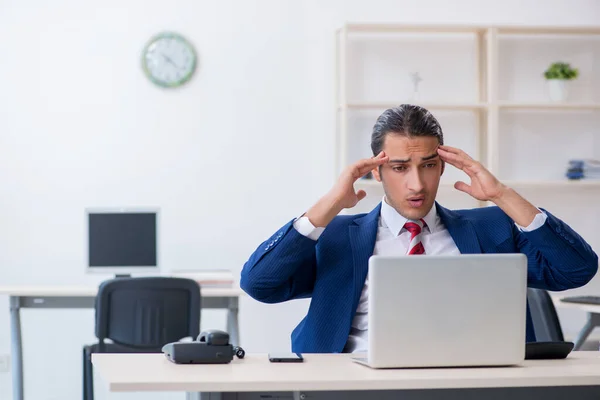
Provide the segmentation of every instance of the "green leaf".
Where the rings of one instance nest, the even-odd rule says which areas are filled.
[[[578,78],[579,73],[578,69],[572,68],[570,64],[565,62],[556,62],[551,64],[548,68],[544,73],[544,77],[547,79],[553,79],[570,80]]]

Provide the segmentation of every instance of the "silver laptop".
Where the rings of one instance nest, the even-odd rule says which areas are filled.
[[[398,257],[372,256],[369,261],[368,349],[367,358],[353,358],[358,362],[374,368],[456,367],[469,366],[506,366],[519,364],[524,360],[526,335],[526,295],[527,257],[522,254],[480,254],[476,255],[441,256],[410,256]]]

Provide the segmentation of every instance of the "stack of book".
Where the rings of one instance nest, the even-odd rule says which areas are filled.
[[[600,161],[596,160],[569,160],[569,166],[566,173],[566,177],[571,180],[582,179],[600,179]]]
[[[174,270],[170,271],[169,275],[184,278],[192,279],[199,283],[201,287],[232,287],[235,281],[233,274],[230,270],[222,269],[211,270]]]

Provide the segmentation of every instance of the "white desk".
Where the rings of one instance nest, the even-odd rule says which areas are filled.
[[[562,302],[561,298],[565,296],[555,294],[551,296],[555,307],[560,307],[560,308],[581,310],[586,312],[588,318],[586,323],[577,336],[574,343],[574,350],[579,350],[585,342],[588,337],[595,328],[600,326],[600,305],[574,303]]]
[[[9,300],[11,327],[11,339],[13,382],[13,400],[24,400],[23,369],[20,308],[94,308],[94,303],[98,288],[97,286],[7,286],[0,288],[0,295],[9,295]],[[202,309],[228,309],[227,330],[231,336],[231,342],[239,345],[239,333],[238,312],[239,296],[244,293],[238,288],[201,288],[202,299],[201,304]]]
[[[509,397],[513,400],[524,398],[540,398],[549,394],[568,394],[570,398],[585,399],[600,398],[600,354],[596,352],[577,352],[570,355],[566,360],[526,361],[519,367],[485,368],[396,369],[376,370],[351,362],[349,354],[305,354],[305,363],[269,363],[266,354],[249,354],[243,360],[235,359],[231,364],[217,365],[175,365],[160,354],[92,354],[92,362],[100,380],[113,392],[176,391],[188,392],[188,398],[230,399],[258,399],[261,393],[285,392],[289,399],[348,398],[366,397],[371,398],[433,399],[432,395],[441,396],[445,399],[474,398],[496,399]],[[364,391],[378,391],[376,395]],[[473,397],[474,392],[481,396]],[[560,398],[551,396],[545,399]]]

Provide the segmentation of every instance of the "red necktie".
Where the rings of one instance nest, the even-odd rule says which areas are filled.
[[[425,250],[421,241],[421,236],[422,228],[426,225],[423,219],[416,221],[407,221],[403,227],[411,234],[410,243],[409,243],[407,255],[420,255],[425,254]]]

